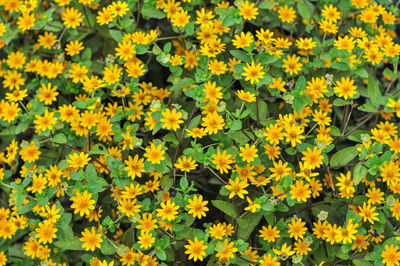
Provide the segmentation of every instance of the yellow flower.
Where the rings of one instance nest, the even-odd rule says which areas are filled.
[[[231,167],[230,164],[234,162],[233,156],[229,154],[228,155],[226,151],[221,152],[219,149],[216,154],[213,155],[212,159],[212,163],[216,165],[216,169],[220,171],[221,175],[223,173],[228,173],[228,170],[232,168]]]
[[[287,258],[292,255],[295,254],[295,251],[293,250],[291,245],[287,245],[287,243],[284,243],[281,247],[280,249],[273,249],[274,253],[282,258]]]
[[[355,84],[354,86],[354,81],[349,78],[342,77],[341,80],[336,82],[336,86],[334,88],[334,92],[338,94],[339,97],[343,97],[346,101],[348,98],[352,98],[356,93],[357,86]]]
[[[157,217],[158,215],[162,220],[166,220],[171,221],[175,219],[178,214],[178,212],[179,206],[176,206],[175,203],[168,200],[165,204],[163,201],[160,205],[161,208],[157,209],[156,208],[157,213]]]
[[[52,222],[48,220],[43,221],[45,222],[40,223],[36,229],[34,230],[38,233],[34,236],[38,239],[39,243],[43,243],[44,244],[48,243],[52,243],[54,238],[56,238],[56,233],[58,230]]]
[[[256,19],[256,17],[259,13],[258,11],[258,7],[256,7],[254,3],[250,3],[249,1],[242,1],[238,7],[239,11],[240,11],[239,14],[240,15],[242,16],[244,20],[249,20]]]
[[[127,166],[123,169],[127,171],[128,171],[128,176],[129,176],[134,180],[136,176],[141,177],[142,177],[142,173],[144,173],[145,172],[144,167],[144,160],[143,158],[139,159],[139,156],[136,154],[133,159],[131,156],[128,156],[128,160],[126,160],[124,161]]]
[[[76,190],[75,195],[69,199],[74,203],[70,205],[72,206],[70,207],[74,209],[74,213],[78,213],[81,215],[79,216],[89,215],[90,211],[94,209],[95,207],[94,205],[96,201],[92,199],[91,200],[92,194],[87,192],[86,189],[82,194],[80,191]]]
[[[235,93],[239,98],[240,99],[247,102],[252,102],[256,101],[256,96],[253,94],[249,92],[245,92],[244,90],[239,90]]]
[[[276,226],[272,227],[271,225],[268,225],[268,227],[264,226],[263,225],[260,231],[259,229],[260,237],[264,240],[270,242],[276,242],[274,241],[281,236],[279,234],[280,232]]]
[[[189,240],[188,241],[189,244],[185,245],[186,250],[185,253],[189,255],[188,259],[191,260],[192,258],[195,262],[198,260],[203,261],[204,256],[206,255],[205,250],[206,250],[208,246],[204,244],[204,242],[202,239],[200,242],[196,236],[194,240],[195,241]]]
[[[65,50],[67,53],[67,55],[71,56],[79,54],[80,51],[84,49],[83,43],[79,41],[70,41],[66,46]]]
[[[335,23],[336,22],[340,19],[340,13],[336,7],[335,7],[331,4],[327,5],[324,5],[324,7],[321,12],[321,15],[327,20]]]
[[[181,11],[176,12],[171,18],[172,25],[176,27],[184,27],[189,23],[190,15],[188,15],[188,11],[183,10],[179,10]]]
[[[102,234],[97,232],[95,228],[95,227],[92,226],[90,231],[88,228],[85,228],[84,232],[82,232],[82,237],[78,239],[82,242],[82,248],[83,248],[87,251],[93,251],[97,248],[101,248],[101,243],[103,242],[102,235]]]
[[[211,60],[208,65],[208,69],[210,70],[212,74],[216,75],[220,75],[225,73],[227,70],[227,66],[225,62],[221,61],[219,61],[215,59],[216,60]]]
[[[138,241],[136,242],[140,244],[140,248],[147,249],[151,247],[154,244],[155,240],[155,239],[151,233],[141,232],[140,236],[138,236]]]
[[[300,57],[299,57],[294,54],[295,55],[288,55],[286,59],[283,59],[283,63],[284,63],[282,67],[285,69],[285,72],[291,74],[289,75],[297,74],[300,70],[301,72],[302,66],[303,64],[298,61],[300,61]]]
[[[170,108],[166,108],[166,110],[162,112],[162,116],[164,116],[159,120],[163,123],[161,127],[169,130],[171,129],[175,131],[179,129],[180,127],[179,123],[180,124],[184,122],[184,121],[180,119],[182,117],[182,113],[181,112],[177,112],[175,108],[171,109]]]
[[[28,188],[27,187],[27,191],[32,191],[32,193],[37,193],[41,194],[45,188],[46,186],[47,180],[44,176],[43,178],[43,174],[34,174],[32,177],[32,186]]]
[[[160,144],[157,146],[156,147],[154,143],[151,143],[149,147],[148,145],[145,149],[146,153],[145,151],[144,157],[146,157],[149,162],[153,164],[158,164],[165,159],[163,155],[165,154],[165,150],[163,150],[163,146],[164,145]]]
[[[372,207],[370,203],[367,204],[364,202],[362,207],[359,206],[358,208],[359,212],[358,216],[362,217],[363,218],[363,222],[369,221],[372,224],[374,224],[374,221],[379,221],[379,218],[376,216],[380,215],[376,212],[374,212],[376,209],[376,207]]]
[[[174,166],[181,170],[182,171],[186,172],[190,172],[192,170],[196,169],[197,165],[198,165],[195,160],[194,160],[190,157],[183,156],[180,158],[178,158],[177,162]]]
[[[39,151],[39,147],[35,145],[33,141],[28,146],[20,151],[20,155],[23,161],[28,162],[33,162],[39,159],[39,155],[42,153]]]
[[[296,17],[296,13],[294,9],[292,7],[288,7],[286,4],[283,8],[282,5],[278,10],[279,15],[279,19],[283,22],[285,22],[289,23],[293,22]]]
[[[243,32],[240,33],[242,34],[236,34],[233,40],[232,39],[232,43],[236,48],[240,49],[239,48],[249,47],[253,41],[253,37],[250,32],[247,32],[246,34]]]
[[[142,216],[142,218],[138,220],[138,224],[139,223],[136,227],[136,229],[141,229],[142,232],[149,232],[154,229],[158,228],[157,221],[155,218],[154,220],[152,214],[148,213],[143,213]]]
[[[238,249],[237,248],[233,248],[234,242],[229,242],[228,239],[225,239],[223,243],[223,249],[216,254],[216,257],[220,259],[220,260],[227,261],[234,258],[234,253],[238,251]]]
[[[295,199],[299,202],[307,202],[307,199],[311,197],[311,190],[308,188],[310,187],[308,183],[304,184],[304,181],[302,180],[298,181],[297,180],[295,184],[290,186],[290,189],[291,199]]]
[[[291,223],[288,224],[289,229],[288,232],[290,233],[290,237],[296,239],[294,240],[303,239],[304,237],[304,235],[307,230],[307,227],[305,227],[306,222],[303,222],[301,218],[297,219],[293,218],[291,219]]]
[[[77,9],[71,7],[67,7],[62,13],[61,16],[63,23],[67,28],[71,28],[75,29],[78,26],[83,22],[82,15]]]
[[[322,150],[321,150],[316,147],[312,148],[314,149],[308,148],[307,147],[307,151],[303,151],[302,153],[303,155],[302,159],[305,163],[305,166],[310,168],[312,170],[316,168],[319,168],[323,163],[322,159],[324,158],[322,154]]]
[[[47,108],[43,116],[37,115],[35,115],[36,119],[34,122],[36,130],[40,132],[42,131],[46,131],[48,129],[51,131],[53,127],[56,123],[57,121],[57,117],[54,117],[54,113],[53,112],[49,112]]]
[[[263,65],[262,67],[261,63],[257,63],[257,65],[254,64],[254,61],[252,61],[251,64],[246,63],[246,65],[247,66],[243,67],[244,73],[243,71],[242,75],[245,76],[245,81],[250,81],[251,84],[254,84],[254,82],[259,82],[260,79],[263,79],[265,73],[263,70]]]
[[[237,178],[234,180],[230,179],[228,185],[225,185],[225,188],[231,191],[230,195],[229,193],[229,199],[232,199],[236,194],[239,198],[244,199],[244,194],[248,194],[248,191],[244,189],[249,185],[246,180],[242,180],[242,181],[238,178]]]
[[[51,83],[46,84],[42,83],[42,85],[40,89],[39,88],[38,98],[39,102],[44,102],[45,105],[51,105],[53,101],[56,101],[57,99],[57,95],[59,95],[59,93],[57,90],[57,86],[52,86]]]
[[[74,153],[71,155],[70,155],[68,160],[66,161],[69,163],[70,167],[77,168],[82,168],[86,166],[89,162],[91,159],[89,158],[89,154],[86,154],[83,152],[79,153]]]
[[[341,50],[345,50],[350,53],[354,48],[354,44],[355,42],[353,37],[345,36],[343,37],[343,38],[339,36],[338,38],[339,39],[334,41],[334,46],[338,48],[337,49]]]
[[[389,245],[391,246],[385,245],[385,247],[381,255],[383,259],[382,262],[383,263],[388,266],[392,266],[399,265],[400,263],[400,252],[397,245]]]
[[[206,213],[204,213],[210,209],[207,207],[206,206],[208,202],[209,201],[203,201],[203,196],[201,195],[197,197],[197,195],[196,195],[192,198],[194,199],[188,199],[188,203],[185,207],[189,208],[188,214],[190,214],[194,216],[196,218],[200,219],[203,217],[202,216],[206,217]]]
[[[201,125],[205,128],[204,131],[210,135],[215,134],[220,130],[223,129],[224,125],[225,125],[223,117],[219,115],[215,110],[214,112],[208,113],[204,118],[203,116],[203,121]]]
[[[246,143],[244,147],[240,147],[240,154],[239,154],[244,162],[246,162],[250,163],[254,161],[254,159],[258,157],[257,151],[258,151],[254,145],[250,146]]]

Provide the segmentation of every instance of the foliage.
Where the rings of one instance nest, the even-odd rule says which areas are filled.
[[[197,263],[201,265],[229,264],[234,265],[399,265],[400,175],[400,145],[398,126],[400,111],[398,63],[400,52],[396,31],[399,9],[389,0],[285,0],[261,1],[139,0],[106,1],[92,0],[1,0],[0,5],[0,51],[1,57],[0,146],[0,265],[168,265]]]

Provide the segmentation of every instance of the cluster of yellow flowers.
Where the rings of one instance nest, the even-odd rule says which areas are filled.
[[[398,66],[400,47],[395,28],[399,21],[399,9],[389,1],[351,0],[310,1],[306,0],[216,1],[184,0],[120,0],[116,1],[82,0],[0,0],[0,77],[3,88],[0,93],[0,265],[147,265],[202,264],[263,265],[312,265],[352,263],[356,265],[400,265],[400,143],[398,125],[400,114],[400,88]]]

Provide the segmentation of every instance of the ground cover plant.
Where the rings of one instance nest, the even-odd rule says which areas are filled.
[[[400,265],[400,141],[399,137],[400,93],[398,65],[400,49],[396,26],[399,22],[398,3],[387,0],[282,0],[270,1],[130,0],[126,1],[88,0],[0,0],[0,265],[342,265]]]

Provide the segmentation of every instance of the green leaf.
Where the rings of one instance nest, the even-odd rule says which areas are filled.
[[[162,237],[156,241],[156,245],[158,248],[165,249],[170,245],[170,240],[169,236],[164,235],[163,237]]]
[[[239,228],[237,234],[238,238],[240,238],[244,240],[247,240],[250,236],[255,228],[258,224],[263,216],[261,213],[252,213],[243,218],[237,219],[238,225],[239,223]]]
[[[66,137],[63,133],[58,133],[60,134],[55,135],[52,139],[53,142],[58,143],[65,143],[67,142],[67,138]]]
[[[358,185],[361,181],[367,174],[368,173],[368,169],[365,167],[360,164],[362,163],[358,163],[354,168],[353,173],[353,181],[355,185]]]
[[[31,201],[24,205],[20,208],[17,211],[18,214],[24,214],[29,212],[36,206],[36,202],[32,200],[33,201]]]
[[[89,154],[93,154],[106,155],[108,154],[107,148],[102,144],[98,143],[100,144],[95,144],[91,149],[89,153]]]
[[[350,102],[340,98],[336,98],[333,102],[334,107],[335,106],[339,106],[337,107],[348,105],[352,103]]]
[[[20,122],[15,129],[15,133],[16,135],[20,134],[20,133],[25,131],[29,126],[32,121],[30,117],[28,115],[24,114]]]
[[[368,93],[368,97],[373,105],[376,107],[380,104],[379,103],[378,101],[382,95],[380,89],[373,76],[374,75],[369,75],[368,80],[368,84],[367,89]]]
[[[156,254],[157,258],[161,260],[161,261],[165,261],[167,257],[165,251],[163,249],[157,248],[156,250]]]
[[[214,206],[226,214],[234,218],[236,217],[236,213],[235,208],[233,204],[229,202],[221,200],[213,200],[212,203]]]
[[[122,41],[122,36],[123,38],[121,31],[117,30],[112,30],[112,28],[109,32],[110,35],[115,41],[120,42]]]
[[[354,146],[350,147],[348,147],[337,152],[331,157],[330,161],[330,165],[333,166],[343,165],[348,163],[355,158],[358,154],[357,148]]]
[[[295,90],[298,90],[303,91],[306,87],[306,80],[304,76],[300,76],[297,80],[295,86]]]
[[[306,0],[299,0],[297,4],[298,11],[299,13],[305,20],[310,21],[312,17],[312,13],[314,8],[313,4]]]
[[[252,58],[245,52],[240,50],[230,50],[230,53],[236,58],[242,61],[250,64],[252,62]]]
[[[90,61],[92,56],[92,52],[90,47],[87,47],[83,52],[81,56],[81,61]]]
[[[278,4],[278,3],[271,1],[262,1],[260,5],[258,7],[261,9],[268,9]]]
[[[242,122],[239,120],[236,120],[232,121],[232,122],[229,128],[229,132],[232,132],[237,131],[241,129],[242,129]]]
[[[59,240],[55,242],[54,241],[54,245],[63,250],[83,250],[82,245],[82,243],[77,236],[72,239],[68,240]]]
[[[180,80],[175,84],[171,87],[171,90],[180,90],[191,85],[195,84],[195,80],[194,80],[190,78],[184,78]]]
[[[106,157],[106,162],[111,171],[118,171],[121,165],[121,162],[117,159],[113,157],[109,156]]]

